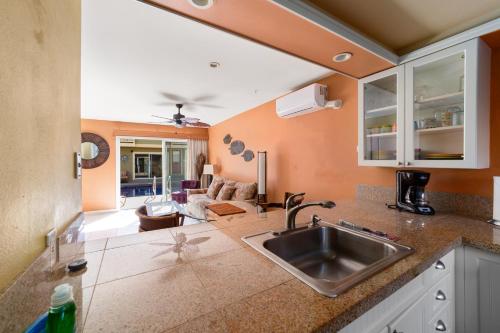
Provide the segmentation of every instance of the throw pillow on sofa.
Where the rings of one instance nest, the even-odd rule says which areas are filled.
[[[255,183],[241,183],[239,182],[235,184],[236,189],[233,194],[231,199],[234,200],[241,201],[254,199],[257,191],[257,184]]]
[[[220,201],[227,200],[231,200],[231,198],[233,194],[236,189],[235,184],[235,182],[225,182],[221,189],[220,190],[216,198],[216,200]]]
[[[220,190],[224,184],[224,180],[222,177],[216,176],[215,176],[208,189],[206,195],[211,199],[215,199],[217,196]]]

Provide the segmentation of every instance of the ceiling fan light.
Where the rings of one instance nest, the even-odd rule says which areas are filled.
[[[189,3],[196,8],[201,9],[207,9],[213,6],[215,1],[216,0],[188,0],[188,4]]]

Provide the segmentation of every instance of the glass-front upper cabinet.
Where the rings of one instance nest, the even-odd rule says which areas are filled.
[[[450,168],[467,168],[476,169],[489,167],[489,154],[490,70],[491,52],[488,46],[479,38],[471,40],[405,63],[391,69],[358,80],[358,164],[368,166]]]
[[[370,166],[395,166],[402,165],[404,160],[404,68],[400,66],[389,70],[366,77],[358,81],[358,100],[360,109],[359,116],[358,164]]]
[[[489,49],[481,40],[476,39],[432,54],[405,64],[405,166],[457,168],[474,168],[489,167],[489,96],[489,70]]]

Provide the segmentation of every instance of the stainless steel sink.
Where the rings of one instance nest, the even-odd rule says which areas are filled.
[[[298,229],[276,237],[272,232],[267,232],[243,237],[242,240],[272,260],[320,293],[330,297],[334,297],[363,280],[373,275],[408,255],[413,253],[414,249],[390,241],[383,238],[356,231],[336,225],[321,222],[319,226],[315,227]]]

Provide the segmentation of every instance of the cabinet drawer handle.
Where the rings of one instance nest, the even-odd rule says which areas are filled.
[[[435,329],[437,331],[443,332],[446,331],[446,327],[445,323],[441,320],[438,320],[436,324]]]
[[[446,267],[444,263],[440,260],[438,260],[435,265],[435,269],[442,270],[446,269]]]
[[[438,290],[436,294],[435,299],[440,301],[444,301],[446,300],[446,296],[444,292],[442,290]]]

